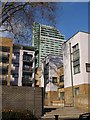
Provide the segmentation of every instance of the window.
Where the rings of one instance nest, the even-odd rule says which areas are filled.
[[[23,58],[23,60],[29,61],[33,59],[31,58],[34,56],[30,55],[26,54],[28,53],[24,53]]]
[[[18,63],[14,63],[15,67],[19,67],[19,64]]]
[[[60,89],[63,88],[64,88],[64,84],[62,85],[60,85]]]
[[[78,60],[74,61],[73,60],[73,65],[74,67],[79,65],[80,63],[80,61]]]
[[[75,88],[75,95],[78,96],[79,94],[79,87]]]
[[[90,63],[86,63],[86,72],[90,72]]]
[[[73,52],[73,59],[74,61],[78,59],[76,58],[79,58],[79,49]]]
[[[80,73],[80,61],[79,48],[79,44],[75,44],[77,45],[73,46],[73,62],[74,74]]]
[[[60,92],[60,99],[63,100],[64,100],[64,92]]]
[[[80,72],[80,65],[76,65],[78,66],[74,66],[74,74],[76,74]]]
[[[60,82],[64,82],[64,75],[63,75],[61,76],[60,77]]]
[[[78,43],[74,46],[73,47],[73,52],[79,49],[79,44]]]
[[[52,81],[53,83],[57,83],[57,77],[52,77]]]
[[[13,76],[14,78],[18,78],[18,73],[15,74],[14,72]]]

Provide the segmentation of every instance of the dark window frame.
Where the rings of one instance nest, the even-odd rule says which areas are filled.
[[[64,75],[63,75],[61,76],[60,77],[59,82],[64,82]],[[63,81],[62,79],[63,76]]]
[[[75,90],[75,96],[79,96],[80,92],[80,88],[78,87],[76,87]],[[78,89],[78,93],[77,95],[77,91]]]
[[[57,77],[52,77],[52,81],[53,83],[57,83]],[[56,80],[55,81],[55,79],[56,79]]]
[[[78,43],[72,47],[73,49],[73,63],[74,75],[80,73],[80,55],[79,48],[79,44]],[[78,71],[76,73],[75,71],[76,67],[78,67]],[[78,57],[77,55],[78,53]],[[76,56],[77,56],[77,57],[76,58]]]
[[[87,67],[90,67],[90,63],[86,63],[86,72],[90,72],[90,71],[88,71]]]

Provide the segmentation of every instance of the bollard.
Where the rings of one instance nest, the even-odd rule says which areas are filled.
[[[55,116],[55,120],[58,120],[58,115],[53,115]]]

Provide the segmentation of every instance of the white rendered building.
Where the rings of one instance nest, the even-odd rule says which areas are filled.
[[[90,42],[89,38],[90,34],[89,34],[85,32],[79,32],[74,35],[68,40],[63,44],[63,55],[64,71],[64,79],[65,95],[65,104],[71,106],[75,106],[80,108],[87,109],[88,111],[89,99],[89,95],[90,79],[90,46]]]
[[[35,82],[34,84],[35,81],[34,80],[34,76],[35,68],[34,70],[35,64],[35,60],[34,62],[35,56],[35,52],[33,47],[24,46],[20,46],[22,47],[20,50],[19,65],[19,75],[18,82],[18,86],[34,86]]]

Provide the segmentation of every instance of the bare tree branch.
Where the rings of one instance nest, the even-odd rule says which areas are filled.
[[[32,24],[36,19],[36,21],[39,20],[44,19],[49,20],[49,24],[50,22],[54,23],[55,19],[55,15],[56,5],[55,3],[45,2],[46,3],[42,2],[36,2],[38,3],[34,2],[8,2],[8,0],[4,3],[2,3],[2,11],[0,19],[0,26],[2,26],[6,22],[9,27],[9,29],[8,30],[13,33],[17,40],[18,39],[20,38],[17,38],[21,36],[24,39],[28,39],[29,37],[29,40],[31,36],[29,32],[30,31],[30,33],[32,28]],[[26,31],[26,28],[28,32],[23,32]],[[29,31],[28,30],[29,28]]]

